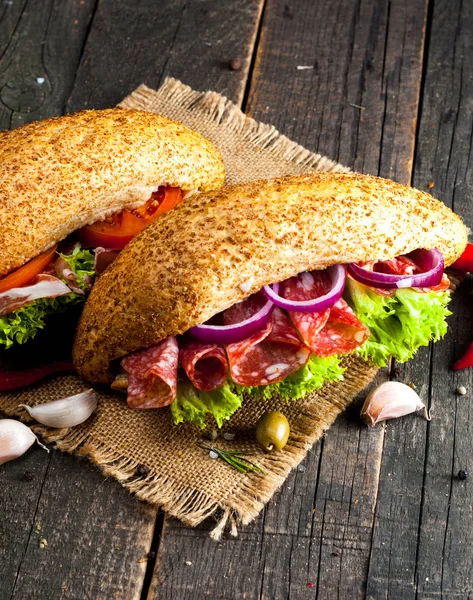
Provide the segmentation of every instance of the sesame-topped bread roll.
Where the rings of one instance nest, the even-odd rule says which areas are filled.
[[[462,253],[467,241],[467,231],[460,218],[442,203],[426,193],[380,178],[355,174],[314,174],[248,183],[193,197],[152,224],[133,240],[98,280],[86,304],[77,333],[74,350],[75,366],[81,375],[92,382],[107,382],[113,380],[111,362],[134,351],[151,346],[168,337],[183,333],[261,289],[264,285],[285,280],[300,273],[336,264],[390,259],[417,249],[439,249],[448,266]]]
[[[159,186],[178,187],[185,191],[218,189],[224,182],[224,168],[222,159],[217,149],[199,134],[176,122],[156,114],[124,109],[88,111],[34,123],[1,134],[0,155],[0,277],[43,252],[75,230],[103,219],[126,208],[135,208],[145,203]]]

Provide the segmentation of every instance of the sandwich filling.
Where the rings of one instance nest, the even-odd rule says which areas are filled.
[[[184,198],[181,189],[161,186],[144,205],[134,210],[126,210],[103,221],[84,227],[62,242],[0,279],[0,349],[5,350],[33,339],[46,325],[50,316],[65,311],[74,305],[83,303],[93,284],[94,280],[114,259],[122,248],[136,235],[161,214],[177,205]]]
[[[339,284],[332,281],[328,270],[301,274],[272,287],[278,290],[278,295],[261,290],[211,319],[205,335],[221,336],[221,340],[198,339],[202,333],[197,326],[182,336],[172,336],[149,348],[126,356],[121,362],[122,372],[111,387],[127,390],[129,406],[133,408],[155,408],[170,405],[175,423],[192,422],[204,426],[208,416],[213,416],[219,426],[239,408],[247,395],[265,398],[277,395],[289,400],[300,398],[320,388],[324,383],[343,379],[342,357],[354,352],[373,361],[378,366],[384,366],[391,355],[401,363],[411,358],[418,348],[442,337],[446,332],[449,279],[443,273],[443,260],[440,268],[436,266],[435,284],[418,287],[406,286],[423,280],[418,274],[425,270],[420,265],[422,257],[414,255],[363,265],[363,273],[372,273],[373,284],[380,280],[378,287],[360,282],[350,268],[339,268],[343,279],[339,297],[332,296],[331,306],[327,306],[331,292]],[[242,339],[230,339],[241,324],[248,328],[251,323],[253,329]],[[269,304],[268,316],[263,318],[269,298],[274,298],[278,305]],[[382,283],[393,275],[397,285]],[[323,309],[314,310],[318,298]]]

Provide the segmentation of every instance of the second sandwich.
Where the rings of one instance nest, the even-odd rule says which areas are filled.
[[[306,396],[325,383],[343,377],[343,355],[356,352],[382,366],[391,355],[401,362],[411,358],[418,348],[445,335],[449,282],[442,270],[458,258],[466,245],[467,231],[460,218],[429,194],[379,178],[352,174],[319,174],[248,183],[192,198],[139,234],[99,280],[83,311],[74,346],[74,362],[79,373],[90,382],[108,383],[127,392],[129,407],[154,408],[170,405],[176,423],[189,420],[203,425],[209,414],[220,424],[238,409],[247,394],[291,399]]]
[[[26,377],[4,375],[12,363],[30,367],[45,361],[45,338],[31,349],[32,359],[24,362],[28,349],[43,328],[66,309],[83,301],[93,282],[94,275],[100,272],[133,237],[163,213],[172,208],[194,192],[216,189],[224,184],[224,168],[221,156],[209,141],[183,125],[156,114],[122,109],[89,111],[29,124],[14,130],[0,133],[0,361],[2,367],[0,390],[31,382],[56,367],[44,364],[33,377],[31,368]],[[60,345],[65,336],[58,335]]]

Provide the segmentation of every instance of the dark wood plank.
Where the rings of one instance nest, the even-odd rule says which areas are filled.
[[[73,84],[82,49],[95,8],[96,0],[87,0],[64,3],[59,0],[45,0],[40,3],[29,0],[22,0],[18,2],[4,2],[1,9],[0,22],[0,130],[11,128],[35,120],[57,115],[62,113]]]
[[[280,130],[309,148],[326,154],[356,169],[405,181],[410,181],[421,72],[426,1],[420,0],[407,4],[378,1],[314,2],[269,0],[266,5],[247,109],[254,118],[275,124]],[[262,518],[240,532],[240,539],[227,538],[221,546],[206,540],[208,526],[192,532],[173,521],[168,522],[160,550],[154,598],[185,598],[192,589],[193,598],[215,597],[222,598],[364,598],[384,433],[382,427],[370,430],[359,424],[359,403],[338,419],[321,444],[316,446],[304,463],[306,470],[295,472],[268,505]],[[186,565],[190,542],[197,558],[192,566]],[[247,540],[248,550],[242,556],[241,539]],[[296,66],[311,67],[299,71]],[[225,577],[229,572],[235,581]]]
[[[64,4],[57,0],[48,0],[40,4],[25,0],[20,2],[2,3],[0,16],[0,129],[5,129],[37,119],[59,114],[71,90],[82,47],[95,6],[95,0]],[[0,571],[2,575],[0,598],[9,598],[13,592],[18,571],[23,561],[28,541],[32,534],[35,515],[44,479],[50,464],[50,456],[44,452],[34,448],[28,455],[13,463],[0,467]],[[26,471],[35,477],[30,483],[24,477]]]
[[[106,480],[86,462],[58,453],[49,456],[36,450],[19,460],[0,468],[1,485],[8,489],[0,525],[0,572],[8,574],[0,587],[0,598],[50,598],[62,596],[69,598],[140,598],[147,563],[143,558],[151,548],[157,510],[134,499],[114,481]],[[77,74],[75,70],[81,54],[80,47],[74,59],[64,53],[65,41],[61,23],[69,23],[66,9],[49,18],[60,41],[53,42],[47,38],[47,45],[63,52],[60,65],[48,64],[51,81],[68,65],[72,70],[62,88],[49,90],[50,113],[42,106],[33,113],[24,112],[23,121],[61,112],[66,104],[68,111],[114,105],[143,81],[156,88],[166,75],[177,75],[197,86],[213,88],[219,86],[236,101],[243,95],[262,2],[255,0],[236,7],[230,2],[214,6],[212,2],[155,2],[143,0],[135,3],[100,1]],[[23,56],[18,61],[18,73],[23,73],[30,52],[32,62],[40,60],[34,53],[41,45],[31,46],[23,34],[11,55]],[[4,29],[12,39],[25,24],[9,19]],[[243,67],[238,71],[228,70],[227,57],[239,57]],[[49,547],[40,550],[36,526],[38,522]],[[24,482],[24,470],[32,471],[36,476],[33,482]],[[203,46],[199,46],[201,37],[190,34],[196,27],[205,34]],[[4,114],[6,126],[12,121],[11,116],[0,108],[0,119]],[[32,19],[31,13],[18,14],[18,19]],[[224,23],[231,27],[232,34],[226,37]],[[197,56],[198,68],[188,58]]]
[[[21,563],[12,598],[24,599],[49,598],[140,598],[146,566],[146,558],[149,551],[155,523],[155,508],[139,502],[113,480],[105,478],[86,460],[53,452],[37,505],[25,554]],[[48,546],[41,549],[40,540],[46,540]]]
[[[143,82],[156,90],[165,76],[173,76],[198,89],[215,89],[235,100],[242,99],[252,50],[255,39],[262,0],[252,0],[244,3],[178,0],[152,3],[148,0],[141,0],[131,3],[125,0],[102,0],[98,9],[74,89],[68,107],[70,111],[88,107],[101,108],[115,105]],[[241,69],[235,72],[228,68],[228,61],[236,57],[241,63]]]
[[[454,315],[450,320],[450,330],[446,338],[417,360],[410,376],[434,406],[433,419],[430,424],[415,419],[388,429],[382,468],[377,527],[375,531],[368,585],[368,597],[411,598],[466,598],[471,596],[473,577],[472,527],[471,514],[473,502],[471,485],[460,482],[456,476],[460,468],[467,468],[473,454],[472,440],[469,425],[472,410],[471,393],[473,386],[471,370],[458,373],[451,372],[450,367],[466,348],[472,337],[471,283],[466,281],[452,303]],[[469,226],[473,226],[473,212],[470,193],[472,177],[471,151],[473,72],[472,6],[467,3],[452,3],[441,0],[433,3],[429,48],[414,173],[414,186],[427,190],[433,181],[432,192],[460,214]],[[458,385],[464,385],[469,393],[465,396],[456,396],[455,391]]]

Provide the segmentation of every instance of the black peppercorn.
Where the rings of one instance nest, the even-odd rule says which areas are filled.
[[[464,470],[460,470],[458,473],[458,478],[463,481],[467,479],[469,475],[468,471]]]
[[[34,478],[34,474],[30,472],[25,472],[24,474],[24,478],[27,482],[31,482]]]
[[[149,475],[150,471],[149,467],[143,464],[138,465],[138,466],[136,470],[136,474],[140,476],[145,476]]]
[[[238,59],[231,59],[230,61],[229,59],[228,65],[229,69],[234,71],[238,71],[240,70],[242,65],[240,60]]]

